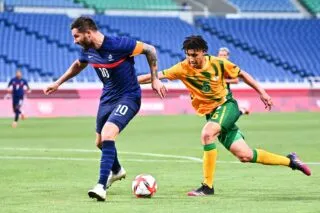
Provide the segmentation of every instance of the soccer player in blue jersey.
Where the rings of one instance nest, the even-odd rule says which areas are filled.
[[[14,120],[11,127],[16,128],[17,126],[20,115],[22,119],[24,119],[24,115],[21,111],[21,108],[23,103],[24,95],[24,91],[26,87],[29,94],[31,91],[27,81],[26,80],[22,78],[22,72],[18,69],[16,72],[16,77],[13,78],[9,81],[7,91],[12,94],[12,102],[13,110],[15,115]]]
[[[80,55],[79,59],[75,60],[66,72],[55,82],[43,91],[47,95],[56,91],[64,82],[80,73],[88,64],[92,65],[103,84],[103,88],[96,120],[96,146],[101,149],[102,153],[100,165],[100,177],[96,186],[88,192],[89,197],[95,198],[99,201],[105,201],[106,197],[106,189],[115,181],[125,177],[126,173],[120,165],[117,155],[117,151],[115,145],[115,139],[139,110],[141,102],[141,89],[138,83],[134,67],[134,56],[141,54],[145,54],[150,67],[152,79],[152,87],[162,99],[166,93],[166,88],[158,78],[157,73],[157,56],[154,46],[126,37],[120,37],[106,36],[99,31],[94,21],[88,17],[78,17],[71,25],[71,30],[74,42],[83,48]]]

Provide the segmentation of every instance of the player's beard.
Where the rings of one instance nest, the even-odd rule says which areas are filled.
[[[85,38],[82,42],[79,43],[80,47],[81,46],[86,50],[92,47],[92,45],[93,47],[92,42]]]

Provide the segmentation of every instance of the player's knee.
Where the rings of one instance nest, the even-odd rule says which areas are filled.
[[[204,145],[210,142],[212,137],[212,136],[213,135],[208,132],[202,132],[201,136],[201,140]]]
[[[243,163],[251,162],[252,160],[252,155],[248,153],[239,153],[241,154],[237,154],[237,158]]]
[[[115,140],[116,136],[113,132],[106,132],[102,134],[101,137],[101,141],[110,141],[111,139],[111,141]]]
[[[103,128],[101,134],[101,141],[114,141],[118,135],[120,131],[119,128],[119,127],[112,123],[107,122]]]
[[[203,131],[201,135],[201,140],[203,145],[209,144],[210,143],[215,139],[215,135],[218,134],[214,131]]]
[[[214,129],[204,129],[201,134],[201,140],[203,145],[205,145],[211,143],[219,133],[220,132]]]

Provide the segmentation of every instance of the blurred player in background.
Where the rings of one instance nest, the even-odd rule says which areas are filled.
[[[281,165],[302,171],[305,175],[312,175],[309,167],[301,161],[295,153],[290,153],[287,157],[271,153],[261,149],[251,149],[244,140],[244,136],[235,123],[240,116],[240,114],[237,102],[232,96],[228,96],[228,89],[225,81],[225,77],[233,79],[238,78],[242,78],[244,82],[257,91],[262,101],[265,105],[266,109],[270,110],[272,106],[272,102],[271,98],[266,92],[248,73],[226,59],[213,56],[207,55],[208,48],[207,43],[201,36],[189,36],[183,43],[183,49],[186,55],[186,59],[170,68],[158,73],[159,79],[180,80],[183,82],[191,94],[193,107],[199,115],[205,116],[207,122],[204,126],[201,133],[201,141],[204,149],[203,158],[203,175],[204,179],[201,186],[198,189],[188,192],[188,196],[205,196],[214,194],[214,176],[216,164],[217,152],[216,145],[214,142],[217,137],[222,145],[234,155],[242,162],[260,163],[266,165]],[[150,74],[138,76],[138,80],[141,84],[150,82]]]
[[[25,92],[24,90],[27,89],[28,94],[29,92],[30,94],[31,90],[26,80],[22,78],[22,74],[21,70],[18,69],[16,72],[16,76],[9,81],[7,90],[8,94],[8,96],[11,92],[13,110],[14,114],[15,114],[13,123],[12,124],[12,128],[16,128],[18,124],[19,116],[21,116],[21,119],[25,119],[25,115],[23,114],[21,110],[24,98]]]
[[[228,59],[229,61],[230,51],[229,49],[225,47],[221,47],[218,52],[218,57]],[[230,86],[230,84],[238,84],[239,82],[239,78],[233,78],[235,79],[230,78],[226,78],[225,80],[227,84],[227,87],[229,91],[228,95],[232,96],[232,92]],[[247,116],[250,112],[247,108],[239,106],[240,114],[241,115],[246,114]]]
[[[74,42],[82,47],[81,55],[58,80],[44,90],[45,94],[50,94],[56,91],[60,85],[81,72],[88,64],[92,65],[103,84],[103,88],[96,120],[96,146],[101,149],[102,153],[100,165],[100,176],[97,185],[92,189],[88,191],[89,197],[95,198],[99,201],[105,201],[106,197],[106,190],[114,181],[122,179],[126,176],[125,170],[120,166],[115,145],[115,141],[117,137],[139,110],[141,103],[141,89],[137,81],[134,65],[134,56],[141,54],[145,54],[151,70],[152,87],[162,99],[165,95],[166,89],[157,76],[157,57],[155,48],[151,45],[125,37],[120,37],[106,36],[99,31],[94,21],[88,17],[80,17],[75,19],[71,26],[71,30]]]

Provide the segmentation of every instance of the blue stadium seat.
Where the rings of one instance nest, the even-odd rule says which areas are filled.
[[[317,58],[319,58],[319,53],[320,43],[316,41],[319,34],[320,24],[319,20],[286,19],[278,19],[274,20],[270,19],[235,19],[210,18],[208,19],[204,18],[198,21],[198,24],[205,24],[206,27],[212,28],[224,34],[231,35],[236,40],[240,41],[241,45],[248,44],[255,48],[258,52],[266,55],[266,60],[275,64],[282,64],[296,66],[298,70],[304,69],[314,73],[318,73],[320,69],[320,64],[317,63]]]
[[[291,1],[292,0],[229,0],[230,3],[236,7],[242,12],[299,12],[297,8],[295,6]]]
[[[52,1],[46,0],[5,0],[5,6],[10,7],[46,7],[73,8],[79,8],[83,7],[83,5],[79,3],[76,3],[72,0],[56,0]]]
[[[160,17],[126,17],[98,15],[94,17],[102,32],[108,35],[122,35],[131,37],[156,46],[159,59],[159,70],[169,68],[185,57],[181,49],[182,43],[186,36],[195,35],[202,35],[208,42],[210,54],[216,54],[219,47],[226,46],[231,50],[231,60],[250,73],[260,81],[283,82],[303,81],[303,74],[312,72],[316,75],[320,75],[320,66],[317,62],[319,55],[317,51],[320,47],[317,37],[319,29],[319,21],[315,20],[245,20],[241,19],[237,20],[210,18],[199,18],[196,23],[204,29],[192,26],[178,18]],[[33,14],[0,13],[0,30],[2,37],[0,41],[0,67],[11,72],[1,72],[0,81],[7,81],[17,67],[22,67],[28,77],[36,81],[45,81],[58,78],[78,56],[78,48],[74,45],[69,26],[73,20],[65,15]],[[89,68],[77,76],[74,81],[81,82],[94,82],[99,81],[93,68]],[[149,73],[149,68],[145,56],[141,55],[135,58],[135,67],[138,74]]]

